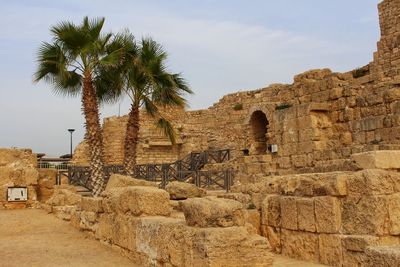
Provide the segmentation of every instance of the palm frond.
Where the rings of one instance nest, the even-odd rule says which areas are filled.
[[[164,135],[168,137],[172,144],[175,145],[176,143],[176,135],[173,127],[171,123],[166,119],[164,117],[160,117],[156,122],[156,127],[160,129],[164,134]]]

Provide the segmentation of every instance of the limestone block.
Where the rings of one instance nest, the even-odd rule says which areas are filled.
[[[341,237],[340,235],[330,234],[320,234],[319,237],[319,258],[321,263],[324,264],[331,266],[342,266],[341,260],[343,255],[342,250]]]
[[[103,200],[103,208],[105,212],[112,212],[126,214],[124,213],[129,213],[135,216],[148,215],[152,216],[155,215],[166,216],[170,215],[172,208],[169,202],[169,194],[164,190],[152,187],[136,186],[130,186],[124,187],[110,189],[103,192],[104,199]]]
[[[303,260],[307,261],[318,262],[319,260],[319,251],[318,244],[319,242],[318,235],[313,233],[301,232],[282,229],[281,238],[282,236],[282,254],[286,256]]]
[[[127,176],[116,174],[112,174],[108,182],[105,191],[109,190],[113,188],[123,187],[132,186],[147,186],[158,187],[158,186],[155,182],[151,182],[143,180],[133,178],[129,176]]]
[[[370,267],[377,267],[375,266],[384,267],[396,267],[400,266],[400,246],[378,246],[376,247],[368,247],[366,251],[367,259],[366,267]]]
[[[53,206],[52,210],[55,216],[61,219],[69,221],[74,212],[76,212],[76,207],[74,206]]]
[[[198,230],[193,239],[194,255],[194,260],[193,265],[184,265],[187,266],[221,266],[244,267],[261,267],[272,266],[274,256],[271,252],[271,248],[266,238],[256,235],[249,235],[245,227],[230,227],[228,228],[207,228]]]
[[[355,154],[351,155],[352,160],[354,161],[358,168],[363,169],[400,169],[400,151],[396,150],[382,150],[380,151],[373,151]]]
[[[186,221],[189,226],[206,227],[221,227],[242,226],[245,224],[245,220],[243,206],[242,204],[236,201],[228,199],[215,198],[209,197],[204,198],[194,198],[185,200],[181,202],[182,207],[185,217]]]
[[[386,171],[384,170],[364,170],[353,174],[348,177],[347,181],[347,185],[349,194],[356,195],[367,195],[388,194],[392,194],[400,189],[400,173]]]
[[[313,183],[314,188],[313,189],[314,195],[319,196],[324,196],[328,195],[333,196],[343,196],[347,195],[347,185],[346,181],[347,181],[348,174],[340,173],[334,173],[332,174],[325,174],[317,178],[314,184]]]
[[[316,232],[315,218],[314,203],[313,199],[305,198],[300,198],[296,199],[297,208],[298,220],[297,218],[298,224],[298,226],[299,230],[311,232]]]
[[[261,210],[261,224],[264,225],[272,226],[277,227],[281,227],[281,213],[280,196],[276,195],[269,195],[263,200]]]
[[[254,228],[256,231],[256,233],[260,235],[261,233],[261,218],[260,213],[258,210],[254,209],[248,209],[244,211],[245,216],[245,222],[251,224]]]
[[[384,95],[384,98],[386,102],[392,102],[398,100],[400,100],[400,89],[398,88],[394,88],[387,90]]]
[[[360,252],[364,252],[368,246],[374,245],[378,244],[379,240],[379,238],[374,236],[364,235],[350,235],[348,236],[343,236],[342,242],[344,249],[348,250],[349,251]]]
[[[387,206],[388,208],[388,200],[386,196],[349,196],[342,201],[342,227],[344,234],[363,235],[383,235],[389,232],[389,227],[388,222],[389,222]]]
[[[206,192],[204,189],[200,188],[193,184],[183,182],[173,181],[175,182],[171,182],[166,186],[166,190],[170,195],[170,199],[175,200],[181,200],[189,198],[201,197],[205,196]]]
[[[325,196],[320,197],[315,197],[314,200],[315,209],[316,223],[316,228],[318,233],[338,233],[340,229],[341,225],[341,215],[340,204],[339,200],[335,197]]]
[[[84,211],[91,212],[97,212],[95,213],[103,212],[102,201],[103,199],[100,197],[83,197],[81,202],[80,203],[80,209]]]
[[[243,204],[244,207],[247,207],[250,202],[251,204],[251,198],[249,194],[237,193],[224,193],[216,195],[219,198],[223,198],[235,200]]]
[[[391,235],[400,235],[400,192],[389,197],[388,202],[388,207],[390,223],[390,230],[389,230]]]
[[[281,228],[277,228],[268,226],[261,226],[262,236],[266,237],[268,240],[270,245],[273,252],[280,254],[282,249],[281,244]]]
[[[53,206],[64,206],[65,204],[65,199],[66,199],[65,195],[59,194],[53,194],[53,196],[49,199],[46,202],[46,204]]]
[[[297,230],[298,228],[297,218],[298,218],[296,202],[296,198],[292,197],[283,197],[280,199],[281,215],[281,222],[282,228],[293,230]]]
[[[367,257],[365,253],[361,252],[348,251],[344,250],[343,251],[343,266],[346,267],[350,267],[357,266],[361,267],[366,266]]]

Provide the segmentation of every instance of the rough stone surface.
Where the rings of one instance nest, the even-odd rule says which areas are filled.
[[[206,195],[206,191],[203,189],[196,186],[197,185],[182,182],[174,181],[175,182],[170,182],[166,187],[166,191],[170,194],[170,198],[173,200],[181,200],[189,198],[202,197]]]
[[[170,204],[169,194],[164,190],[152,187],[136,186],[130,186],[128,187],[115,188],[107,190],[103,193],[104,198],[103,201],[103,208],[105,212],[113,212],[125,214],[125,213],[129,213],[135,216],[146,215],[157,215],[166,216],[170,215],[172,208]]]
[[[116,174],[112,174],[108,182],[105,191],[109,190],[114,188],[132,186],[148,186],[159,187],[156,183],[138,179],[133,178],[129,176],[127,176]]]
[[[185,218],[189,226],[206,227],[220,227],[243,226],[245,222],[244,212],[242,204],[238,202],[233,200],[209,197],[204,198],[194,198],[185,200],[181,202],[183,213],[184,211]]]
[[[354,154],[351,157],[353,161],[354,161],[358,168],[363,169],[400,169],[400,151],[393,151],[387,150],[389,151],[373,151],[364,153]]]
[[[338,233],[340,229],[341,225],[341,216],[340,203],[338,199],[334,197],[315,197],[314,200],[317,232],[322,233]]]

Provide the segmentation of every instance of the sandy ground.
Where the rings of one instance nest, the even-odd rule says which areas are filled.
[[[116,266],[137,266],[129,260],[110,248],[91,237],[70,226],[67,222],[63,221],[52,216],[41,210],[26,209],[24,210],[0,210],[0,266],[3,267],[28,267],[72,266],[76,267],[85,266],[107,267]]]
[[[109,247],[100,243],[92,237],[70,226],[68,222],[63,221],[41,210],[29,209],[22,210],[0,210],[0,267],[45,267],[62,266],[81,267],[85,266],[102,267],[111,267],[138,266],[131,261]],[[323,265],[312,264],[277,256],[273,266],[276,267],[316,267]]]

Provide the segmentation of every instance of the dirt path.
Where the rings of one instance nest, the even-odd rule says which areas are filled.
[[[36,267],[71,266],[75,267],[86,266],[100,267],[125,266],[136,266],[135,264],[115,251],[69,225],[70,224],[47,214],[41,210],[27,209],[25,210],[0,210],[0,266],[3,267]]]
[[[58,266],[85,267],[112,267],[137,266],[132,262],[107,246],[102,244],[97,240],[74,228],[67,222],[61,220],[41,210],[29,209],[22,210],[0,210],[0,267],[53,267]],[[277,256],[274,263],[273,267],[317,267],[323,265],[312,264]]]

